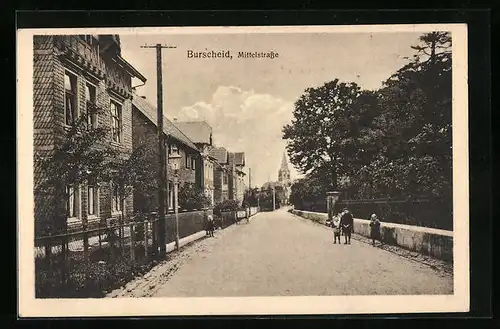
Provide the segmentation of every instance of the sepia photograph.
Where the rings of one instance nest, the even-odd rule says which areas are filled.
[[[102,316],[251,314],[314,314],[460,312],[469,310],[467,83],[467,25],[453,24],[423,25],[398,25],[286,27],[218,27],[27,29],[18,31],[18,83],[24,94],[18,97],[19,214],[18,219],[20,312],[30,316]]]

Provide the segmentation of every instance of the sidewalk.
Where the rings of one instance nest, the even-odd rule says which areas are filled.
[[[246,219],[242,219],[239,224],[234,224],[223,229],[215,231],[215,240],[205,239],[206,235],[206,231],[200,231],[179,240],[180,252],[175,253],[175,242],[167,243],[167,254],[169,254],[169,258],[158,263],[147,273],[134,279],[127,283],[122,287],[116,289],[107,294],[105,298],[128,297],[149,297],[153,295],[158,288],[168,280],[170,276],[174,274],[184,262],[188,260],[201,249],[201,250],[214,243],[216,239],[220,238],[234,229],[239,225],[246,224]],[[182,247],[191,243],[196,242],[193,247],[182,249]],[[249,219],[250,222],[262,212],[252,215]]]

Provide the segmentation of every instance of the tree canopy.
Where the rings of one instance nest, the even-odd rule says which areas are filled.
[[[308,88],[295,104],[293,122],[283,128],[283,137],[288,143],[287,149],[292,163],[306,174],[311,183],[321,185],[322,189],[343,188],[350,191],[350,195],[360,198],[391,197],[391,198],[424,195],[436,197],[451,197],[452,166],[451,85],[451,35],[447,32],[432,32],[421,36],[418,43],[411,48],[415,50],[413,58],[408,58],[408,63],[388,78],[380,89],[373,91],[363,90],[353,82],[341,82],[337,79],[315,88]]]

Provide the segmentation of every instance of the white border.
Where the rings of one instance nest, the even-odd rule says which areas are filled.
[[[381,313],[464,312],[469,310],[469,235],[468,142],[467,26],[463,24],[430,24],[426,25],[382,25],[326,26],[260,27],[209,27],[107,28],[63,29],[26,29],[18,31],[17,67],[18,77],[17,145],[18,155],[18,221],[19,311],[20,317],[97,316],[197,315],[223,315],[300,314],[338,314]],[[19,91],[33,90],[33,50],[32,37],[36,34],[138,34],[198,34],[269,33],[360,33],[429,32],[437,30],[451,31],[453,40],[453,115],[454,237],[454,294],[446,296],[349,296],[326,297],[312,296],[288,297],[202,298],[65,299],[34,299],[34,280],[33,170],[33,154],[32,93]]]

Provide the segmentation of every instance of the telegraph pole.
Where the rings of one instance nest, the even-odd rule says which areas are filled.
[[[275,201],[275,188],[273,184],[273,212],[276,208]]]
[[[249,188],[251,191],[251,168],[249,168]]]
[[[165,206],[165,200],[167,176],[166,167],[166,159],[165,138],[163,130],[163,95],[162,72],[162,49],[165,48],[171,49],[177,47],[158,44],[147,46],[141,46],[141,48],[155,48],[157,57],[157,132],[159,156],[158,180],[159,184],[159,213],[157,234],[159,247],[159,256],[162,258],[166,256],[166,229]],[[158,250],[158,245],[154,245],[155,255]]]

